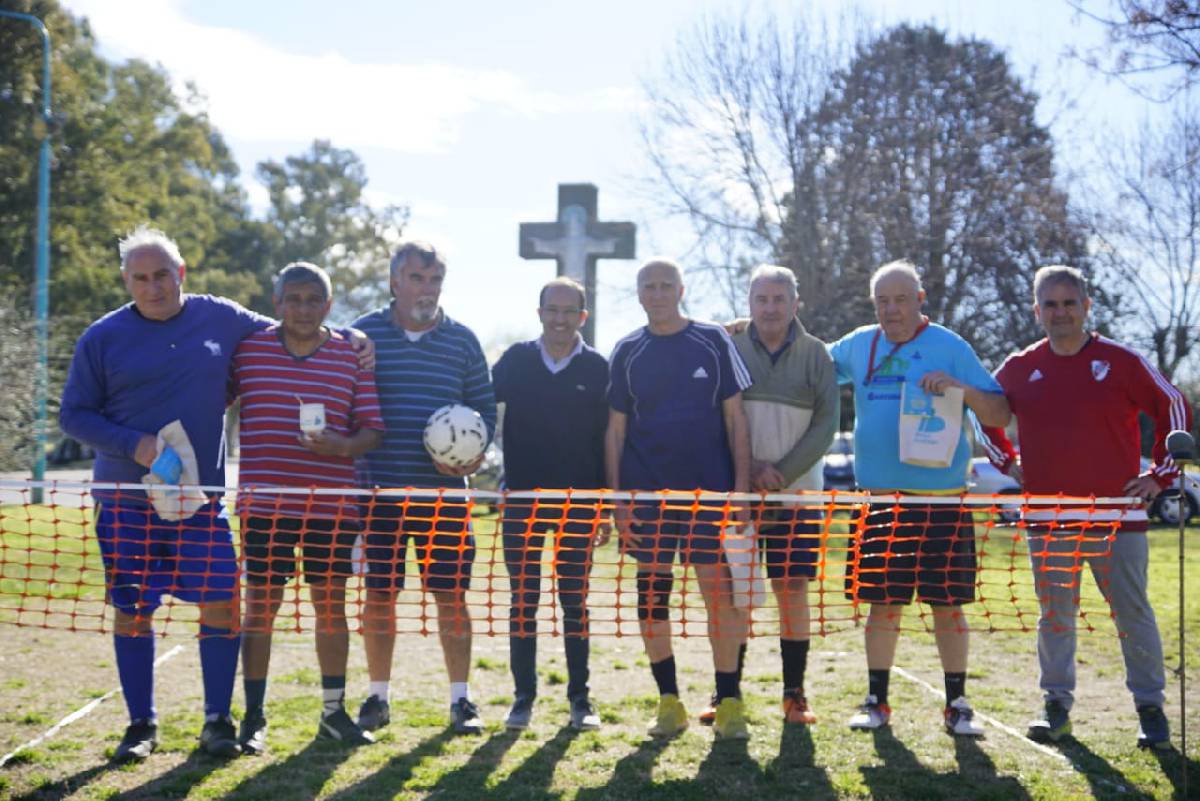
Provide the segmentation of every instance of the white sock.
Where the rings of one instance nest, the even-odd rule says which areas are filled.
[[[388,703],[390,697],[390,682],[386,680],[382,681],[369,681],[369,687],[368,694]]]
[[[470,701],[470,692],[468,682],[451,682],[450,687],[451,705],[456,704],[459,700],[464,698]]]
[[[323,716],[328,716],[333,714],[343,708],[345,691],[343,686],[338,688],[330,688],[322,690],[323,702]]]

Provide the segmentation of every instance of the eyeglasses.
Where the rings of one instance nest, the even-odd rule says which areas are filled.
[[[539,311],[548,316],[554,317],[559,316],[571,317],[581,315],[582,309],[575,307],[571,307],[563,308],[551,306],[541,307]]]

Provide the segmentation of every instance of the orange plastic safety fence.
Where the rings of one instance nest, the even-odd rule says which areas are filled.
[[[1007,496],[947,498],[877,497],[853,493],[741,496],[700,493],[476,493],[425,491],[246,490],[219,496],[186,520],[171,522],[153,515],[140,488],[111,486],[94,498],[101,485],[48,483],[46,503],[33,504],[31,482],[0,481],[0,623],[67,630],[112,631],[114,613],[153,618],[157,633],[195,631],[196,603],[237,603],[243,631],[349,629],[427,634],[447,626],[486,635],[640,636],[643,622],[667,619],[675,636],[708,636],[710,610],[733,608],[748,618],[750,636],[796,635],[806,605],[812,636],[863,626],[870,604],[913,604],[900,627],[932,631],[930,604],[957,606],[956,620],[976,631],[1034,631],[1039,623],[1039,592],[1073,592],[1078,615],[1042,625],[1090,630],[1111,613],[1097,586],[1107,583],[1103,565],[1120,524],[1110,502]],[[337,517],[297,517],[298,494]],[[1019,523],[1022,509],[1039,523]],[[1081,581],[1090,568],[1096,582]]]

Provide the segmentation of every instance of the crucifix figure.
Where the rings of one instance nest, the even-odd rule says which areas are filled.
[[[567,276],[580,282],[586,288],[589,316],[582,332],[584,339],[589,345],[594,343],[596,292],[596,261],[601,258],[635,259],[636,224],[629,222],[598,222],[597,217],[597,187],[591,184],[560,184],[558,188],[558,218],[556,222],[542,223],[521,223],[519,229],[519,255],[526,259],[556,259],[558,276]]]

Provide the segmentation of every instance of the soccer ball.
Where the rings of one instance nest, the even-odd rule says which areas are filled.
[[[430,416],[424,431],[423,442],[427,451],[436,462],[453,467],[462,467],[476,460],[487,447],[487,427],[479,413],[465,405],[451,404],[439,408]]]

